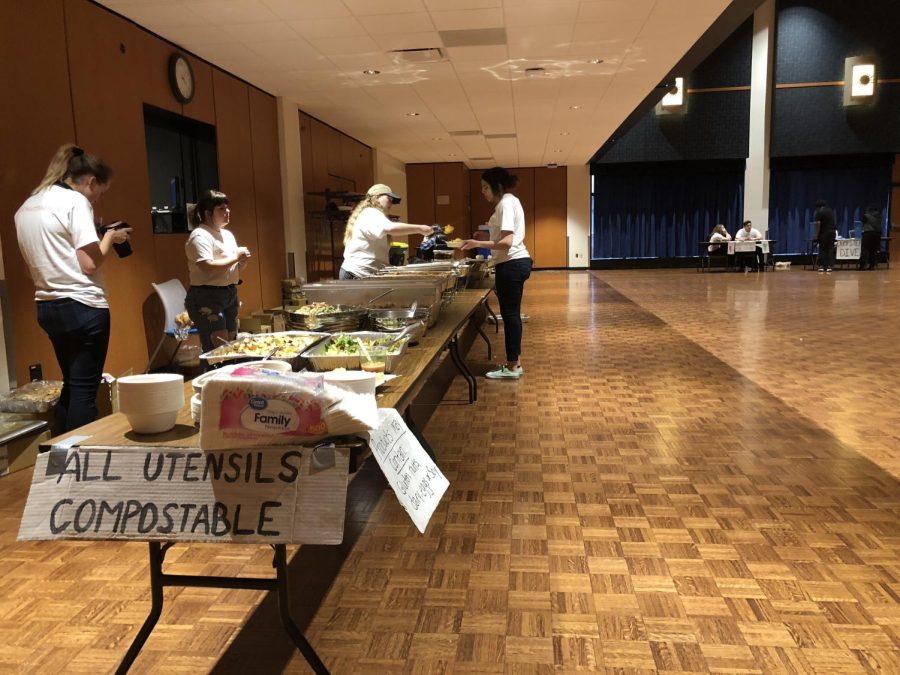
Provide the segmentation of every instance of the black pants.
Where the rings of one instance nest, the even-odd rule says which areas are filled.
[[[835,248],[836,232],[832,232],[820,235],[818,243],[818,268],[830,269],[834,266],[835,252]]]
[[[212,334],[221,331],[227,332],[229,336],[233,336],[237,331],[238,324],[237,319],[239,304],[236,287],[232,285],[220,287],[191,286],[188,290],[185,300],[185,307],[191,320],[197,329],[203,351],[208,352],[218,345],[213,344]]]
[[[756,269],[764,269],[765,261],[765,255],[761,247],[757,246],[754,252],[743,252],[738,254],[738,267],[745,267],[750,266]]]
[[[38,323],[50,338],[63,378],[63,386],[59,402],[56,409],[56,434],[65,433],[97,419],[96,399],[108,348],[110,333],[110,310],[91,307],[72,299],[37,302]]]
[[[521,315],[521,304],[525,282],[530,276],[533,261],[529,258],[523,258],[505,262],[496,266],[495,275],[495,288],[499,302],[501,315],[504,325],[504,333],[507,362],[513,363],[517,361],[521,353],[522,326]]]
[[[880,250],[880,232],[876,231],[867,231],[862,233],[861,248],[861,254],[859,264],[859,269],[872,269],[876,267]]]

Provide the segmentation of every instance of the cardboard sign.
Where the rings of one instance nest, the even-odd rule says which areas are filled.
[[[768,254],[769,252],[769,240],[736,240],[728,242],[727,247],[728,251],[728,255],[733,255],[736,253],[742,253],[754,252],[758,246],[763,253]]]
[[[413,521],[420,533],[424,533],[429,521],[448,486],[449,482],[407,426],[398,412],[393,409],[379,409],[379,416],[381,422],[377,430],[369,434],[369,445],[375,458],[388,480],[400,503]]]
[[[196,448],[60,447],[38,456],[18,538],[22,540],[78,539],[112,539],[246,543],[291,543],[340,544],[343,538],[350,449],[345,447],[283,447],[242,450],[202,451]]]
[[[861,239],[842,239],[836,241],[836,260],[858,260],[861,254]]]

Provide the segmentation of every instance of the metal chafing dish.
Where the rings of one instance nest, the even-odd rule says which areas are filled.
[[[286,311],[286,322],[289,328],[332,332],[359,330],[367,314],[366,308],[353,305],[334,304],[334,310],[314,313],[307,313],[303,307]]]
[[[324,332],[295,331],[285,331],[273,333],[263,333],[233,340],[199,356],[210,364],[226,362],[237,363],[265,358],[289,362],[295,371],[302,366],[302,353],[331,334]],[[278,347],[272,352],[273,346]]]
[[[317,371],[325,371],[337,368],[356,369],[361,368],[361,354],[338,354],[330,355],[325,353],[332,341],[339,336],[335,336],[318,343],[303,353],[303,357],[307,359],[312,368]],[[385,357],[385,372],[392,372],[405,351],[409,341],[405,336],[391,346],[391,350]],[[368,332],[346,332],[346,336],[363,340],[376,340],[386,344],[392,342],[397,336],[390,333]]]
[[[388,280],[378,277],[371,277],[367,279],[307,284],[302,288],[310,301],[315,301],[348,304],[365,307],[371,322],[373,311],[384,310],[409,310],[415,302],[418,306],[415,318],[422,319],[429,328],[438,321],[440,314],[442,293],[444,286],[442,279],[396,278]]]

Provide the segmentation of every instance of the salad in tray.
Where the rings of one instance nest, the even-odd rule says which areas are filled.
[[[307,334],[274,333],[249,336],[218,347],[207,354],[208,357],[218,358],[225,357],[265,357],[269,355],[273,358],[296,358],[308,347],[322,338],[322,334]]]
[[[323,348],[322,355],[329,356],[350,356],[360,354],[360,341],[367,350],[374,346],[390,344],[393,340],[391,336],[376,339],[370,338],[361,338],[341,333],[340,333],[327,340]],[[396,344],[389,354],[395,354],[400,352],[401,344]]]

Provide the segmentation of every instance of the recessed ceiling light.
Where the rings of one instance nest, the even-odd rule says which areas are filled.
[[[363,74],[368,75],[376,75],[380,74],[380,70],[371,69],[367,69],[363,71]]]
[[[560,135],[563,136],[567,136],[570,135],[570,132],[564,131],[566,132],[560,132],[559,136]]]
[[[581,108],[581,106],[579,105],[573,105],[568,107],[571,110],[577,110]]]
[[[596,65],[599,64],[603,63],[603,59],[595,58],[596,59],[591,59],[587,61],[587,63]]]
[[[449,153],[448,157],[455,157],[458,156],[454,153]]]
[[[441,141],[445,139],[438,137],[434,137],[430,140],[437,141]]]
[[[560,149],[554,149],[553,153],[559,153],[564,152]]]
[[[415,117],[415,116],[419,116],[421,114],[418,112],[410,112],[406,113],[406,116]]]

